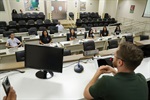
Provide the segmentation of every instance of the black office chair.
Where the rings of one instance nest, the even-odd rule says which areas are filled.
[[[95,50],[95,42],[91,40],[92,41],[89,41],[83,42],[83,49],[84,51]]]
[[[33,27],[29,29],[28,32],[29,35],[39,35],[37,33],[37,29],[34,27]]]
[[[47,20],[44,20],[44,25],[47,29],[48,27],[49,26],[51,25],[51,21],[49,19],[45,19]]]
[[[22,36],[15,36],[15,38],[16,38],[21,41],[19,42],[22,42]]]
[[[27,24],[29,25],[27,26],[33,27],[35,24],[34,20],[28,20]]]
[[[21,20],[18,22],[19,28],[22,27],[26,27],[26,21],[25,20]]]
[[[88,31],[92,28],[90,27],[85,27],[85,30]]]
[[[43,20],[39,19],[35,22],[37,23],[37,28],[40,28],[38,27],[43,26],[44,22],[43,24]]]
[[[0,34],[4,34],[2,33],[6,31],[4,29],[0,29]]]
[[[38,16],[36,17],[39,19],[44,20],[45,18],[45,16],[43,12],[39,12]]]
[[[49,25],[48,30],[50,30],[50,34],[58,33],[58,27],[54,26],[50,26]]]
[[[3,33],[3,37],[9,37],[12,32],[13,34],[13,31],[6,31],[4,32]]]
[[[15,21],[9,21],[9,28],[16,28],[17,26],[17,22]]]
[[[12,33],[17,33],[18,32],[17,29],[13,28],[12,28],[8,30],[14,32]]]
[[[25,61],[25,51],[24,50],[22,51],[15,52],[16,60],[18,62]]]
[[[67,56],[71,55],[71,50],[64,50],[63,56]]]
[[[133,35],[127,35],[126,37],[125,35],[125,39],[128,43],[129,42],[133,43]]]
[[[39,26],[39,31],[46,31],[47,30],[46,27],[42,26],[40,28]]]
[[[19,32],[28,32],[28,29],[26,28],[19,28]]]
[[[4,29],[7,30],[7,23],[4,21],[0,21],[0,29]]]
[[[67,33],[66,36],[66,40],[69,41],[70,41],[69,36],[70,38],[70,33]]]
[[[117,48],[118,46],[118,40],[109,40],[108,43],[108,49]]]
[[[140,41],[144,40],[148,40],[149,38],[149,36],[147,35],[140,35]]]
[[[58,24],[58,19],[52,19],[53,24],[56,25]]]

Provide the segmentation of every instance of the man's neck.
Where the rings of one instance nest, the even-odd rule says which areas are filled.
[[[118,68],[118,72],[121,72],[130,73],[134,72],[134,70],[130,70],[126,68]]]

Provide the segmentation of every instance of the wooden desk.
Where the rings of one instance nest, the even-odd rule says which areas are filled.
[[[141,41],[135,41],[135,43],[137,46],[146,45],[150,45],[150,40],[143,40]]]
[[[112,55],[116,52],[117,48],[113,48],[115,49],[104,50],[99,52],[100,57],[101,56],[105,56]]]

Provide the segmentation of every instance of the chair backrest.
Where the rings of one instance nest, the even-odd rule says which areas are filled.
[[[83,49],[84,51],[95,50],[95,42],[91,40],[92,41],[89,41],[83,42]]]
[[[15,36],[15,38],[16,38],[21,41],[19,42],[22,42],[22,36]]]
[[[14,32],[12,33],[17,33],[18,32],[17,29],[13,28],[8,30]]]
[[[48,19],[47,19],[43,21],[45,22],[43,23],[47,24],[51,24],[51,21]]]
[[[66,56],[71,55],[71,50],[64,50],[63,56]]]
[[[34,23],[35,25],[34,20],[28,20],[27,24],[28,22],[28,25],[34,25]]]
[[[17,25],[16,21],[9,21],[9,26],[16,26]]]
[[[125,35],[125,39],[128,43],[129,42],[133,43],[133,35],[127,35],[126,37]]]
[[[46,31],[46,27],[41,26],[40,28],[39,26],[39,31]]]
[[[4,21],[0,21],[0,27],[6,27],[7,25],[8,24]]]
[[[28,32],[28,29],[26,28],[19,28],[19,32]]]
[[[70,34],[70,33],[67,33],[66,36],[67,41],[71,41],[69,40]]]
[[[108,49],[117,48],[118,46],[118,40],[109,40],[108,43]]]
[[[22,51],[15,52],[16,60],[18,62],[25,61],[25,51],[24,50]]]
[[[4,34],[2,33],[6,31],[4,29],[0,29],[0,34]]]
[[[3,33],[3,37],[9,37],[12,32],[13,34],[13,31],[6,31],[4,32]]]
[[[31,35],[37,35],[37,29],[33,27],[34,28],[31,28],[28,30],[28,34]]]
[[[53,34],[58,32],[58,27],[54,26],[51,26],[47,28],[50,30],[50,34]]]
[[[37,25],[42,25],[43,24],[43,20],[39,19],[35,22],[37,22]]]
[[[140,35],[140,40],[148,40],[149,38],[149,36],[147,35]]]
[[[25,20],[21,20],[17,23],[19,23],[19,25],[26,25],[26,24]]]

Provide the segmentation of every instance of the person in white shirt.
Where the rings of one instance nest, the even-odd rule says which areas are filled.
[[[6,47],[11,48],[18,47],[22,45],[21,41],[16,38],[15,37],[14,33],[12,33],[11,32],[10,37],[7,41],[6,43]]]
[[[62,32],[64,29],[63,25],[59,24],[61,23],[59,21],[58,24],[55,26],[58,27],[58,32]]]

